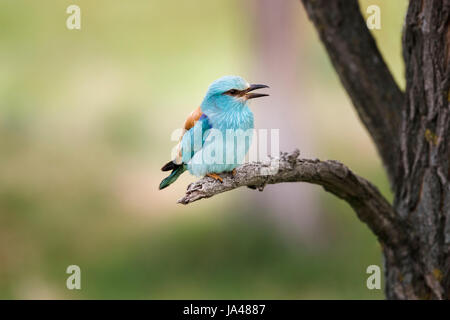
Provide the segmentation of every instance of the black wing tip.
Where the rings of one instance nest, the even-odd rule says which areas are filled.
[[[161,169],[161,171],[169,171],[174,169],[179,165],[177,165],[172,161],[170,161],[164,165]]]
[[[170,161],[164,165],[161,169],[163,171],[167,171],[174,170],[178,168],[184,164],[176,164],[175,162],[171,161]]]

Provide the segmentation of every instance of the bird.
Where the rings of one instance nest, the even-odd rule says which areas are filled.
[[[258,89],[269,88],[269,86],[261,84],[250,84],[240,76],[229,76],[221,77],[211,83],[200,106],[190,113],[184,124],[181,137],[176,148],[175,157],[161,168],[162,171],[172,171],[169,176],[162,180],[159,186],[160,190],[165,188],[177,180],[179,176],[187,170],[193,175],[198,177],[207,176],[216,180],[223,182],[219,174],[225,172],[232,172],[234,177],[235,170],[243,161],[250,147],[254,126],[254,116],[248,105],[251,99],[268,96],[264,93],[254,93]]]

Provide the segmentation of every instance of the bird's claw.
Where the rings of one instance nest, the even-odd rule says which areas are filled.
[[[218,174],[214,173],[209,173],[205,175],[214,179],[215,180],[219,180],[222,184],[223,182],[223,180]]]

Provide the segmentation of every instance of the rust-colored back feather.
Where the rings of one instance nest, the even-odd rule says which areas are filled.
[[[201,107],[200,106],[197,108],[189,115],[184,124],[184,128],[186,131],[192,128],[199,119],[201,117],[202,113]]]

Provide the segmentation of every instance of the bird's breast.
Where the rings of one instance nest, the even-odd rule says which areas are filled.
[[[221,130],[235,130],[239,129],[243,130],[254,129],[254,119],[253,114],[247,107],[247,110],[241,110],[233,112],[225,112],[221,114],[212,117],[213,128]]]

